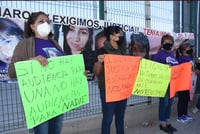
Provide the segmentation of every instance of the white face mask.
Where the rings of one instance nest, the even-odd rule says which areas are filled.
[[[37,30],[40,36],[45,37],[47,37],[51,30],[51,29],[50,25],[46,22],[37,26]]]

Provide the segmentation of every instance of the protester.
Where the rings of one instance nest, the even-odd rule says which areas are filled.
[[[16,78],[16,72],[13,64],[19,61],[32,60],[37,60],[42,66],[46,66],[48,63],[49,54],[46,53],[44,49],[46,48],[54,50],[56,50],[58,56],[59,55],[63,57],[64,53],[56,41],[55,41],[51,38],[52,36],[50,22],[48,16],[48,15],[43,12],[35,12],[30,15],[26,24],[24,32],[26,39],[23,40],[19,42],[14,51],[14,53],[10,64],[9,65],[8,72],[10,77],[15,78]],[[58,116],[53,118],[35,127],[34,128],[34,133],[37,134],[60,134],[62,126],[63,116],[64,115],[60,115]]]
[[[200,97],[199,95],[198,100],[196,106],[192,109],[192,113],[196,114],[196,113],[200,111]]]
[[[119,134],[124,134],[124,120],[125,112],[127,101],[127,99],[122,100],[114,102],[106,102],[105,97],[106,96],[105,91],[105,84],[104,65],[104,54],[110,54],[123,55],[123,51],[121,51],[121,42],[123,42],[123,33],[121,28],[117,26],[110,26],[105,29],[106,42],[105,40],[104,45],[104,46],[97,51],[96,60],[96,62],[94,66],[94,71],[95,75],[99,78],[99,85],[100,93],[102,108],[103,117],[102,122],[101,130],[101,134],[110,134],[110,129],[113,118],[113,115],[115,115],[115,119],[116,133]]]
[[[179,91],[178,93],[178,97],[177,110],[178,116],[177,121],[183,123],[187,123],[193,119],[192,117],[188,115],[188,103],[190,99],[189,89],[184,91]],[[187,62],[192,62],[193,54],[193,49],[192,49],[190,44],[188,43],[182,43],[179,47],[176,52],[176,57],[179,63],[179,64]]]
[[[200,57],[198,57],[195,62],[196,68],[195,66],[196,70],[195,68],[195,74],[197,74],[197,76],[200,72]],[[200,97],[199,95],[198,100],[196,106],[192,109],[192,113],[196,114],[196,113],[200,111]]]
[[[140,56],[144,58],[149,59],[149,50],[150,46],[149,45],[149,41],[147,37],[147,36],[142,33],[137,34],[133,33],[130,38],[131,40],[131,41],[128,47],[129,49],[129,54],[135,56]]]
[[[83,54],[84,61],[86,70],[88,74],[88,80],[93,80],[94,76],[93,73],[94,59],[95,53],[92,49],[93,37],[92,39],[93,29],[91,28],[89,28],[81,26],[63,25],[64,45],[63,44],[64,51],[66,55],[81,54]]]
[[[173,102],[173,98],[170,98],[170,85],[168,85],[168,88],[164,97],[163,98],[159,98],[159,110],[160,130],[164,130],[162,131],[169,133],[173,133],[173,131],[177,131],[177,129],[172,126],[169,121],[170,117],[171,110],[171,106]],[[169,64],[167,65],[173,66],[178,64],[178,62],[175,57],[171,49],[172,49],[173,43],[174,45],[174,40],[172,36],[168,34],[164,35],[163,35],[161,39],[161,48],[158,52],[153,58],[153,60],[164,64]]]
[[[11,61],[11,60],[13,53],[14,50],[18,42],[23,39],[23,31],[20,27],[20,26],[16,24],[13,20],[6,18],[0,18],[0,81],[4,81],[9,80],[8,73],[8,66]]]

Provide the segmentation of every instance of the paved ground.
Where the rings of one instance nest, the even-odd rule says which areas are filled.
[[[125,125],[127,125],[125,128],[125,134],[165,134],[164,132],[159,129],[159,122],[157,118],[157,105],[152,105],[150,106],[146,106],[146,108],[131,108],[127,109],[127,112],[125,120]],[[101,115],[96,115],[98,116],[84,118],[81,120],[77,120],[65,122],[65,124],[62,129],[62,134],[100,134],[101,119],[102,119]],[[176,121],[176,104],[174,104],[172,108],[173,113],[172,111],[171,123],[174,127],[178,129],[178,131],[173,133],[176,134],[200,134],[200,112],[196,113],[198,114],[193,114],[192,115],[191,110],[194,105],[190,105],[189,109],[188,107],[189,115],[191,115],[194,119],[194,120],[188,124],[183,124]],[[24,130],[18,131],[14,130],[13,132],[2,133],[5,134],[33,134],[33,132],[32,131],[28,131],[26,129]],[[152,125],[148,126],[143,125],[143,121],[145,121],[146,120],[150,120]],[[111,134],[116,134],[114,125],[113,121],[111,132]]]
[[[184,124],[177,122],[175,117],[174,116],[171,120],[172,125],[179,130],[178,131],[173,133],[176,134],[200,134],[200,114],[198,114],[193,117],[195,118],[191,123],[187,124]],[[163,132],[159,129],[158,125],[159,127],[159,122],[157,121],[153,122],[152,121],[152,126],[144,127],[143,125],[139,125],[132,128],[126,128],[126,134],[165,134],[165,132]]]
[[[176,134],[200,134],[200,112],[196,114],[195,115],[190,112],[190,114],[193,118],[194,116],[194,120],[192,121],[188,124],[183,124],[176,121],[176,117],[174,115],[171,119],[171,123],[174,127],[178,129],[178,131],[173,133]],[[136,125],[132,127],[126,127],[125,132],[125,134],[166,134],[166,133],[160,130],[159,127],[159,122],[156,120],[157,121],[151,122],[153,124],[150,126],[144,126],[143,123]],[[83,132],[80,134],[100,134],[100,129],[96,129],[88,132]],[[112,126],[111,134],[116,134],[114,129]],[[77,134],[79,134],[78,132]]]

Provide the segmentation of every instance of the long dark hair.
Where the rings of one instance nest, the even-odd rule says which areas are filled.
[[[119,49],[121,50],[122,54],[126,54],[125,49],[126,51],[126,45],[125,34],[122,29],[121,27],[117,26],[109,26],[105,28],[104,29],[104,35],[109,42],[110,40],[110,35],[112,35],[117,34],[121,32],[124,34],[122,35],[124,36],[120,37],[120,41],[118,43]]]
[[[137,34],[133,33],[130,38],[131,39],[131,43],[130,41],[128,48],[129,48],[129,55],[133,56],[133,47],[136,42],[137,42],[141,45],[139,45],[140,49],[145,50],[146,53],[145,58],[149,58],[149,49],[150,51],[149,41],[147,36],[140,32],[141,33]]]
[[[88,28],[89,32],[89,38],[86,44],[81,53],[82,54],[83,54],[84,61],[86,70],[90,70],[92,73],[94,62],[94,57],[95,53],[96,52],[92,51],[93,35],[92,37],[93,33],[93,28]],[[72,54],[68,43],[67,44],[66,36],[70,29],[70,25],[63,25],[62,27],[63,35],[64,39],[63,37],[63,47],[65,54],[66,55],[70,55]]]
[[[23,39],[23,30],[15,23],[11,20],[7,18],[0,18],[0,32],[3,33],[7,34],[8,35],[14,35],[18,37],[19,39],[19,40]]]
[[[176,56],[177,58],[184,53],[182,52],[186,50],[186,48],[191,47],[192,46],[188,43],[182,43],[176,51]]]
[[[70,25],[63,25],[62,27],[63,35],[64,39],[63,37],[63,48],[66,55],[71,55],[72,54],[68,43],[67,44],[66,36],[68,33],[70,29]],[[92,51],[93,39],[92,34],[93,36],[93,28],[88,28],[89,32],[89,38],[83,50],[84,51]]]

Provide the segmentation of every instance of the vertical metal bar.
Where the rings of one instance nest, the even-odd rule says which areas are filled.
[[[100,0],[99,3],[99,18],[100,20],[104,20],[104,1]]]
[[[197,3],[197,30],[196,43],[196,49],[197,53],[196,51],[196,57],[200,56],[199,55],[199,51],[198,53],[199,49],[199,4],[200,4],[198,0]]]

